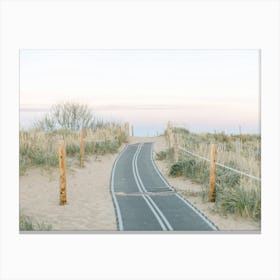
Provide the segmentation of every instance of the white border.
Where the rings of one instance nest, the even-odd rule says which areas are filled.
[[[264,0],[224,1],[122,1],[19,1],[1,1],[1,162],[1,258],[0,269],[2,279],[176,279],[279,279],[279,236],[279,116],[279,1]],[[262,183],[263,187],[262,200],[262,233],[258,235],[129,235],[19,235],[18,230],[18,103],[18,52],[20,48],[93,49],[148,49],[203,49],[207,48],[236,49],[262,49]]]

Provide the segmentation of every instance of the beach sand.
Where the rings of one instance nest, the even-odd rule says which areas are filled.
[[[28,169],[24,175],[20,177],[20,184],[19,188],[20,196],[20,201],[19,201],[21,212],[39,221],[52,226],[52,230],[65,231],[113,231],[117,230],[115,214],[114,208],[110,192],[110,179],[113,164],[118,154],[108,154],[106,155],[88,157],[84,168],[78,167],[78,160],[71,160],[71,166],[67,170],[67,204],[63,206],[59,205],[59,177],[58,168],[51,168],[47,170],[40,168],[36,168]],[[185,197],[197,208],[203,213],[222,230],[227,231],[251,230],[260,231],[260,223],[247,219],[231,215],[225,217],[214,211],[214,204],[202,200],[200,195],[202,186],[182,177],[173,178],[168,175],[170,164],[165,160],[160,161],[156,159],[156,164],[161,172],[175,189]],[[162,136],[157,137],[130,137],[129,143],[148,142],[155,142],[154,147],[154,159],[156,153],[167,149],[165,138]],[[119,151],[125,146],[123,144]]]
[[[105,155],[88,157],[84,168],[80,168],[77,161],[71,161],[71,168],[67,168],[67,204],[63,206],[59,205],[59,176],[58,169],[53,168],[46,170],[39,168],[29,169],[24,176],[20,176],[20,184],[19,188],[20,194],[20,208],[23,213],[39,221],[51,225],[53,230],[65,231],[70,230],[113,231],[117,229],[114,208],[110,192],[110,179],[112,167],[117,154],[109,154]]]

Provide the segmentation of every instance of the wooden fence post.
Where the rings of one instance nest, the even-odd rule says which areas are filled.
[[[80,132],[80,166],[81,168],[84,167],[84,129],[82,128]]]
[[[66,192],[66,172],[65,153],[65,145],[64,141],[61,141],[59,147],[59,161],[60,179],[60,205],[64,205],[67,203]]]
[[[216,194],[216,165],[217,153],[217,149],[216,144],[212,144],[211,147],[211,151],[210,168],[210,177],[209,194],[209,201],[211,202],[215,202]]]

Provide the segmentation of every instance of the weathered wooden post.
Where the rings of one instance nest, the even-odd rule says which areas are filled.
[[[215,202],[216,194],[216,165],[217,153],[217,149],[216,144],[212,144],[211,149],[210,169],[210,178],[209,195],[209,201],[211,202]]]
[[[82,128],[80,132],[80,166],[81,168],[84,167],[84,129]]]
[[[67,203],[66,190],[66,172],[65,153],[65,145],[64,141],[61,141],[59,147],[59,161],[60,179],[60,205],[64,205]]]

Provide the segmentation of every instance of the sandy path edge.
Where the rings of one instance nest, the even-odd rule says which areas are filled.
[[[40,222],[52,225],[52,230],[57,231],[83,231],[87,230],[94,231],[113,231],[117,230],[115,210],[110,190],[111,173],[113,165],[118,153],[99,156],[94,155],[86,158],[85,167],[81,169],[78,165],[78,159],[71,159],[71,166],[67,168],[67,203],[64,207],[59,205],[59,176],[58,169],[54,168],[47,170],[40,168],[32,168],[27,171],[25,175],[19,177],[19,204],[21,212],[31,217]],[[124,145],[119,148],[119,152],[123,149]]]

